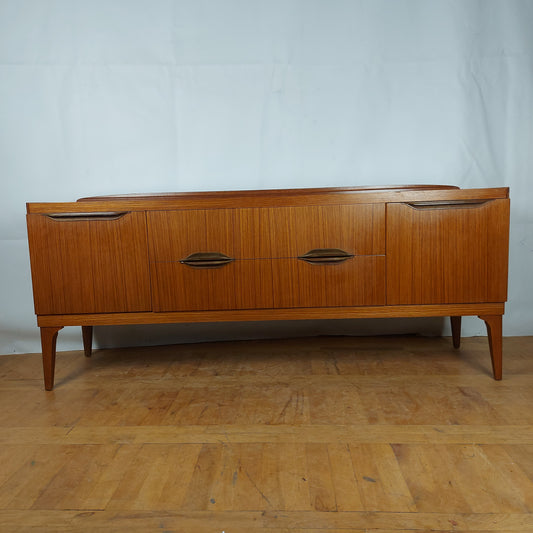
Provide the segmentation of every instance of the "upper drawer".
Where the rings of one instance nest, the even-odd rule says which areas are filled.
[[[234,245],[234,209],[213,209],[208,210],[153,211],[148,213],[148,231],[150,247],[150,258],[154,261],[179,261],[194,253],[209,252],[219,252],[231,257],[235,256]]]
[[[352,255],[383,255],[385,251],[385,206],[380,204],[346,205],[267,208],[250,208],[172,211],[156,211],[148,213],[148,224],[151,260],[156,261],[178,261],[193,253],[206,252],[218,252],[237,259],[297,257],[314,249],[340,249]]]
[[[385,255],[385,204],[359,204],[357,205],[340,205],[276,208],[270,209],[270,228],[272,257],[296,257],[315,249],[340,249],[354,255]]]

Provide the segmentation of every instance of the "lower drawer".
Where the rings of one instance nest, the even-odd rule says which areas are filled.
[[[386,300],[385,293],[385,256],[356,256],[344,262],[335,264],[309,264],[295,258],[280,259],[272,261],[274,294],[274,307],[279,308],[357,306],[384,305]]]
[[[177,311],[273,308],[271,264],[270,258],[264,260],[239,260],[218,268],[196,268],[185,265],[179,262],[156,262],[151,265],[153,311],[158,312]]]
[[[342,263],[334,264],[309,264],[295,258],[239,260],[218,268],[194,268],[178,262],[155,262],[151,264],[153,310],[157,312],[240,309],[355,306],[385,305],[385,256],[356,256]]]

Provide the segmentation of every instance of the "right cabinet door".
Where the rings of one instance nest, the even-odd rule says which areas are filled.
[[[507,298],[508,242],[509,232],[509,199],[440,203],[388,203],[387,208],[386,252],[387,278],[387,305],[504,302]]]

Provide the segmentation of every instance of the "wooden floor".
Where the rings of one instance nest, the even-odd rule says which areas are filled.
[[[96,351],[89,360],[80,352],[58,353],[55,391],[44,392],[39,354],[0,356],[0,531],[157,531],[197,533],[337,532],[460,531],[533,531],[533,337],[504,338],[504,381],[492,380],[487,338],[464,339],[460,351],[453,350],[450,339],[399,336],[364,338],[335,337],[220,343]]]

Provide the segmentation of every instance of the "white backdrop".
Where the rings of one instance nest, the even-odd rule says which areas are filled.
[[[509,298],[504,324],[505,335],[533,335],[533,216],[530,204],[533,187],[533,1],[521,0],[69,0],[0,0],[0,353],[40,351],[33,309],[25,224],[25,201],[72,201],[82,196],[130,192],[240,189],[375,184],[442,183],[470,187],[511,186],[512,207]],[[100,345],[322,333],[448,332],[443,320],[338,321],[305,323],[208,325],[99,329],[96,336]],[[80,348],[79,332],[69,328],[60,334],[58,349]],[[464,335],[485,334],[482,322],[473,318],[465,321]]]

